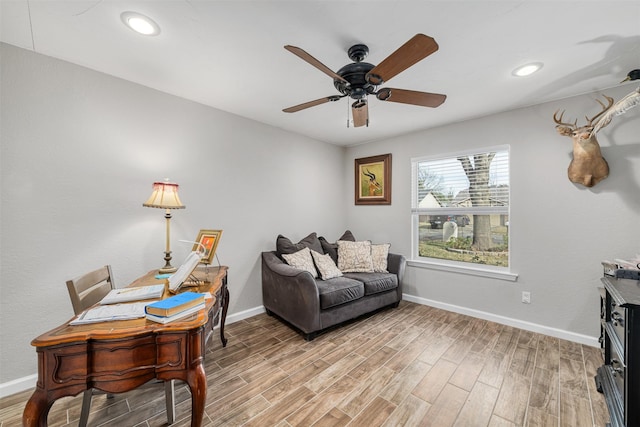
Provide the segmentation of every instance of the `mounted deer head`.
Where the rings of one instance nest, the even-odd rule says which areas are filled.
[[[586,117],[587,123],[585,126],[577,127],[577,120],[573,123],[568,123],[562,122],[564,111],[557,117],[558,111],[555,112],[553,118],[556,125],[557,132],[561,135],[571,137],[573,144],[573,158],[568,168],[568,176],[569,180],[575,183],[581,184],[587,187],[591,187],[607,177],[609,173],[609,167],[601,152],[600,147],[593,130],[598,118],[607,112],[614,102],[613,98],[603,95],[608,100],[608,105],[606,105],[599,100],[595,100],[601,105],[602,110],[591,118]]]

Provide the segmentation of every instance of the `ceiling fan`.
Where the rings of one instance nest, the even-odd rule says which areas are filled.
[[[438,50],[438,45],[433,38],[422,34],[417,34],[376,66],[362,61],[370,51],[365,44],[356,44],[348,49],[348,56],[353,62],[334,72],[301,48],[289,45],[283,47],[334,79],[334,87],[339,91],[341,95],[333,95],[287,108],[282,111],[289,113],[295,112],[332,101],[336,101],[347,96],[356,101],[351,105],[354,127],[368,126],[369,120],[367,99],[368,95],[375,95],[378,100],[429,107],[437,107],[445,101],[447,95],[392,88],[379,88],[377,87]]]

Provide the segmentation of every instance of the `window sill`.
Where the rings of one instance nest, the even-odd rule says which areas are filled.
[[[406,264],[413,267],[452,272],[490,278],[514,282],[517,281],[518,274],[505,271],[494,270],[483,268],[448,264],[414,260],[408,260]]]

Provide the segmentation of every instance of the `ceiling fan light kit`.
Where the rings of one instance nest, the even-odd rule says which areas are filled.
[[[354,127],[368,126],[369,121],[367,97],[372,94],[379,100],[435,108],[442,104],[446,99],[447,95],[392,88],[379,88],[377,87],[438,50],[438,46],[434,39],[423,34],[417,34],[376,66],[363,61],[369,53],[369,48],[363,44],[357,44],[350,47],[346,53],[353,62],[334,72],[315,58],[302,49],[294,46],[286,45],[285,49],[293,53],[316,68],[333,78],[335,87],[341,95],[335,95],[308,102],[284,109],[284,112],[291,113],[346,97],[356,100],[351,106]]]
[[[351,107],[354,127],[364,126],[368,127],[369,123],[367,99],[358,99],[353,103]],[[349,127],[349,121],[347,121],[347,127]]]

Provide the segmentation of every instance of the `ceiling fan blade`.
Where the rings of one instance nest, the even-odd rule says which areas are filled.
[[[417,34],[371,70],[366,77],[367,81],[374,85],[379,85],[390,79],[431,54],[437,51],[439,47],[433,38],[422,34]]]
[[[345,79],[334,72],[315,58],[308,53],[302,49],[298,47],[289,45],[285,45],[284,48],[302,59],[318,69],[329,76],[335,80],[339,80],[348,83]]]
[[[357,101],[352,104],[352,112],[354,127],[368,126],[368,105],[366,100],[362,99]]]
[[[334,95],[330,96],[311,101],[301,104],[284,109],[283,108],[283,112],[291,113],[299,111],[308,108],[326,103],[326,102],[335,101],[339,100],[342,96]]]
[[[385,88],[378,91],[376,95],[377,98],[382,101],[387,101],[422,106],[435,108],[441,105],[446,99],[446,95],[440,94],[415,91],[391,88]]]

